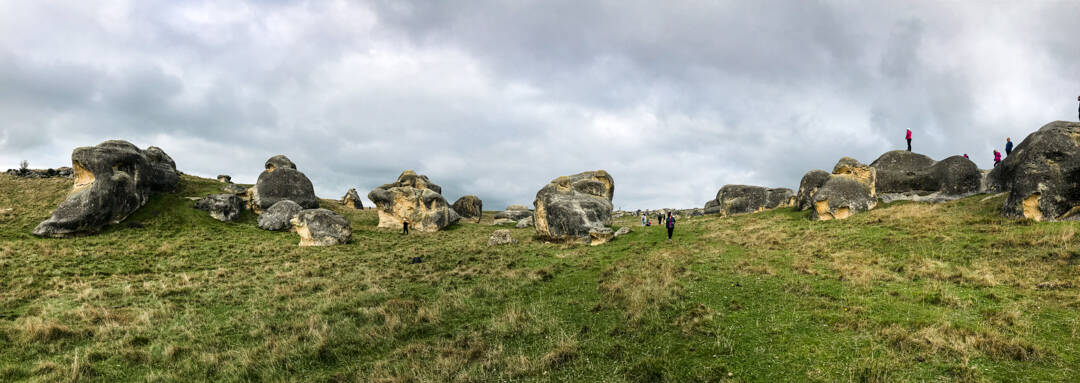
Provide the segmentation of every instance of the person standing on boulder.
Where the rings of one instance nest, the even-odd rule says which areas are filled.
[[[964,153],[963,156],[965,159],[969,159],[969,158],[968,154]]]
[[[666,219],[666,223],[665,225],[667,229],[668,241],[669,242],[673,241],[672,240],[673,231],[675,226],[675,220],[672,216],[670,212],[668,212]]]
[[[995,167],[998,166],[1001,161],[1001,153],[999,152],[995,149],[994,151],[993,149],[994,159],[994,165]]]
[[[407,218],[405,218],[402,220],[403,224],[403,230],[402,234],[405,235],[409,234],[408,233],[408,231],[409,223]]]
[[[1080,114],[1080,107],[1078,107],[1078,114]],[[1080,102],[1080,96],[1078,96],[1078,102]]]
[[[1013,148],[1013,143],[1011,142],[1011,138],[1007,138],[1007,142],[1005,146],[1005,150],[1006,156],[1010,155]]]
[[[911,144],[912,140],[912,131],[909,129],[907,129],[906,134],[907,147],[907,151],[911,152],[912,150]]]

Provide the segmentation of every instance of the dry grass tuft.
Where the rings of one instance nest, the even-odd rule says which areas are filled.
[[[894,347],[901,351],[908,352],[914,351],[932,355],[940,355],[968,360],[975,357],[984,356],[1000,360],[1029,361],[1040,359],[1045,353],[1029,342],[1016,336],[1010,337],[992,329],[972,330],[945,324],[920,327],[916,331],[911,331],[898,325],[894,325],[880,330],[879,335],[883,337]]]

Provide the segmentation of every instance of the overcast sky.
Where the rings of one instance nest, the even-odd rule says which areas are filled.
[[[337,199],[351,186],[364,194],[409,168],[431,177],[451,203],[462,194],[477,194],[489,211],[514,203],[531,204],[538,189],[557,176],[602,168],[613,174],[616,208],[700,207],[727,183],[796,188],[806,170],[831,168],[842,155],[868,163],[887,150],[903,148],[905,127],[915,131],[914,150],[938,159],[967,152],[983,169],[992,166],[992,149],[1003,147],[1006,135],[1017,141],[1051,120],[1076,120],[1080,78],[1080,1],[672,1],[286,1],[92,1],[0,0],[0,167],[11,168],[25,158],[34,167],[70,166],[71,149],[115,138],[165,149],[185,173],[211,177],[224,172],[239,182],[253,183],[268,156],[286,154],[313,180],[318,196]]]

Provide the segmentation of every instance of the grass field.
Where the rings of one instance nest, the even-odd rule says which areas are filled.
[[[641,228],[634,216],[616,220],[635,231],[604,246],[564,246],[535,241],[532,229],[510,229],[520,244],[488,248],[491,215],[480,224],[462,223],[439,233],[406,235],[377,228],[374,210],[349,210],[327,200],[322,204],[352,220],[353,243],[337,247],[299,248],[297,234],[259,231],[250,212],[234,223],[218,223],[183,197],[217,193],[218,182],[185,176],[178,193],[158,195],[126,221],[95,236],[42,240],[28,234],[65,197],[70,179],[23,180],[0,174],[0,381],[205,381],[406,382],[572,381],[594,382],[721,381],[875,381],[1080,381],[1080,223],[1037,223],[1000,218],[1002,197],[977,196],[946,204],[893,203],[843,221],[811,222],[807,213],[784,209],[730,218],[708,217],[681,220],[671,245],[660,227]]]

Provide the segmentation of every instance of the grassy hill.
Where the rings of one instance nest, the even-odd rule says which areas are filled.
[[[251,212],[235,223],[218,223],[183,197],[217,193],[217,181],[184,176],[178,193],[158,195],[126,221],[92,237],[41,240],[28,234],[62,199],[71,186],[67,179],[23,180],[0,174],[0,381],[291,381],[392,382],[552,381],[623,382],[686,381],[1080,381],[1080,223],[1036,223],[1000,218],[1001,197],[978,196],[940,205],[893,203],[843,221],[810,222],[807,213],[785,209],[731,218],[704,217],[680,221],[674,244],[667,244],[661,227],[641,228],[634,216],[618,219],[615,226],[630,226],[634,233],[597,247],[544,244],[533,239],[533,229],[510,229],[520,244],[489,248],[490,214],[482,224],[463,223],[441,233],[405,235],[377,229],[375,212],[344,209],[330,200],[322,203],[352,220],[355,237],[349,246],[299,249],[297,234],[260,231]]]

